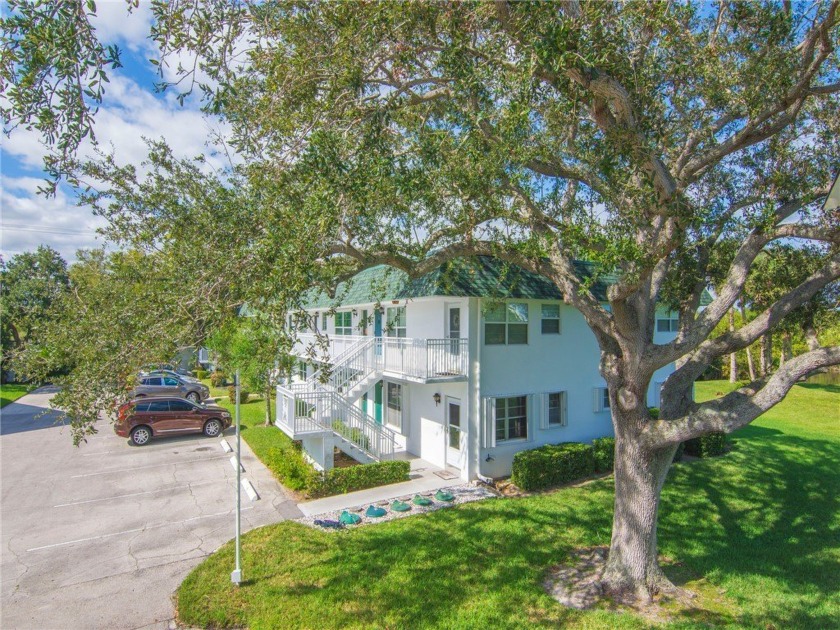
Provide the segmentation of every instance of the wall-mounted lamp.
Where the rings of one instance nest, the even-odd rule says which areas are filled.
[[[488,453],[485,459],[485,461],[489,463],[489,462],[494,461],[494,458]]]
[[[391,303],[395,305],[397,305],[401,302],[398,300],[392,300]]]
[[[433,399],[434,401],[436,406],[440,406],[439,405],[441,401],[441,395],[437,392],[433,394]]]

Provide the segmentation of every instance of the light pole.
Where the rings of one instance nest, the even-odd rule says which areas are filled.
[[[241,473],[240,412],[240,374],[237,368],[235,375],[235,414],[236,436],[236,501],[235,524],[235,568],[231,575],[231,581],[238,586],[242,582],[241,559],[241,544],[240,540],[241,534],[241,482],[240,477]]]

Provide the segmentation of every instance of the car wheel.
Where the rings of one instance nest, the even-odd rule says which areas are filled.
[[[215,419],[211,419],[205,423],[203,432],[206,436],[211,437],[215,437],[219,435],[222,430],[222,426],[220,422]]]
[[[148,443],[152,436],[152,432],[150,428],[146,426],[137,426],[132,431],[130,437],[132,443],[137,446],[142,446]]]
[[[194,392],[191,392],[186,395],[186,399],[194,403],[196,403],[200,402],[200,397],[198,393],[193,391]]]

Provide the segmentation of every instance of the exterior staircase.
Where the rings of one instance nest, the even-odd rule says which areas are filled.
[[[294,409],[293,434],[316,433],[330,433],[336,438],[335,446],[352,457],[364,463],[390,458],[394,453],[396,442],[396,433],[391,429],[377,422],[354,405],[355,401],[382,376],[376,362],[376,349],[379,339],[370,337],[361,339],[349,347],[329,364],[325,364],[302,382],[288,384],[277,390],[285,395],[292,394],[292,402],[288,406]],[[277,425],[288,433],[288,417],[283,421],[277,413]]]

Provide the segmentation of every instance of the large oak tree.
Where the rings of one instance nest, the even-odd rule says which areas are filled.
[[[492,255],[548,277],[584,316],[601,348],[600,370],[608,386],[616,440],[615,513],[608,563],[602,581],[606,590],[643,596],[671,587],[657,563],[656,526],[660,492],[678,443],[714,431],[732,431],[747,424],[781,400],[794,383],[817,368],[840,363],[840,347],[816,347],[786,362],[771,376],[701,405],[692,399],[692,385],[714,360],[749,346],[840,277],[840,215],[822,205],[840,160],[840,72],[838,68],[838,0],[815,2],[690,2],[258,3],[176,2],[157,5],[153,33],[164,54],[176,50],[196,54],[208,110],[229,122],[250,193],[255,245],[234,284],[261,280],[270,261],[294,270],[294,278],[328,283],[374,264],[386,263],[418,276],[457,256]],[[716,326],[736,304],[760,252],[778,242],[807,243],[821,253],[820,265],[740,328],[713,335]],[[154,217],[157,238],[187,221],[191,206],[182,204],[168,222],[156,215],[135,178],[114,182],[110,167],[90,169],[112,183],[96,201],[113,222],[136,227]],[[7,122],[37,124],[40,113],[55,108],[42,94],[65,79],[39,69],[23,44],[2,71],[7,82],[37,91],[6,110]],[[617,277],[604,305],[574,272],[574,259],[590,259]],[[654,344],[655,309],[664,304],[680,311],[679,331],[671,343]],[[662,386],[660,416],[652,418],[645,401],[654,370],[676,361],[677,368]],[[50,16],[23,12],[12,46]],[[724,259],[712,304],[699,310],[701,295]],[[112,59],[91,45],[79,56],[103,67]],[[80,133],[74,122],[56,156],[62,158]],[[282,243],[282,252],[260,248],[264,242]],[[718,251],[736,238],[739,246]]]

